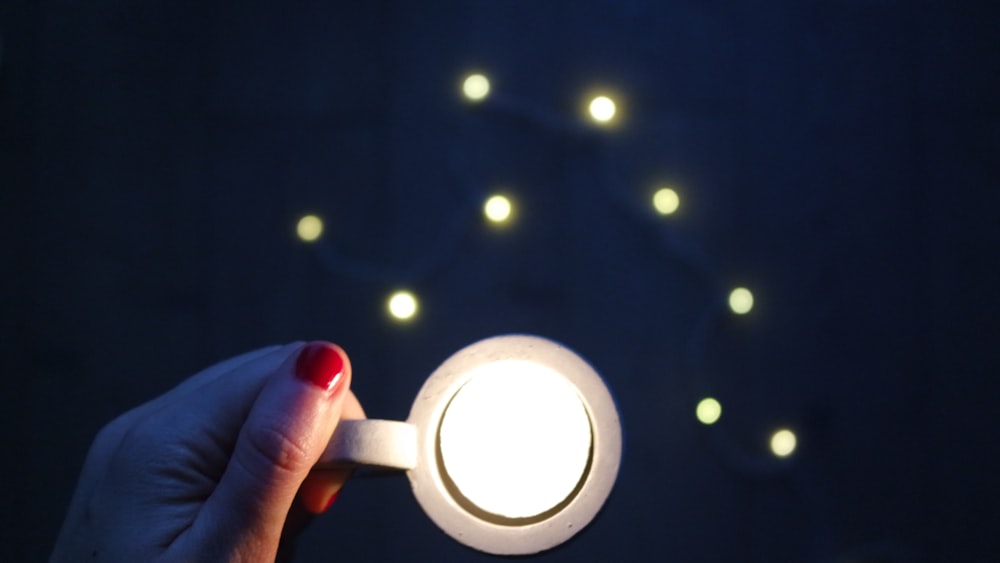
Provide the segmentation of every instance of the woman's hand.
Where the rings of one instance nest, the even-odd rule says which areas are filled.
[[[271,561],[284,552],[310,517],[327,509],[347,477],[346,471],[311,471],[329,441],[340,418],[364,418],[363,411],[349,389],[352,369],[344,350],[330,343],[314,342],[264,348],[222,362],[199,373],[162,396],[121,416],[102,429],[91,447],[51,560],[55,561]]]

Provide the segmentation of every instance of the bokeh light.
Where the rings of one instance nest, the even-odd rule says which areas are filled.
[[[699,402],[696,408],[696,416],[699,421],[706,425],[711,425],[718,421],[721,416],[722,412],[721,404],[715,399],[711,397],[706,397]]]
[[[778,457],[788,457],[793,453],[797,445],[797,439],[795,433],[788,429],[780,429],[773,434],[770,441],[770,447],[773,454]]]
[[[484,204],[483,210],[485,218],[492,223],[499,224],[505,223],[510,220],[513,210],[513,205],[510,199],[503,195],[497,194],[488,198]]]
[[[414,294],[409,291],[401,290],[393,293],[389,298],[387,302],[387,308],[390,315],[395,319],[401,321],[411,320],[416,314],[418,310],[418,302]]]
[[[321,236],[323,229],[323,223],[321,219],[314,215],[306,215],[301,217],[297,224],[296,231],[300,239],[306,242],[312,242],[316,240]]]
[[[730,309],[737,314],[746,314],[753,308],[754,300],[752,293],[747,288],[741,287],[737,287],[731,291],[728,301]]]
[[[471,101],[480,101],[486,98],[490,90],[490,83],[488,79],[485,75],[478,73],[474,73],[467,76],[463,82],[462,89],[464,96]]]
[[[589,104],[588,110],[592,119],[597,122],[604,124],[610,122],[615,116],[617,109],[616,103],[608,96],[601,95],[593,98]]]
[[[653,207],[660,215],[669,215],[673,213],[678,209],[680,201],[676,191],[668,187],[664,187],[656,191],[653,196]]]

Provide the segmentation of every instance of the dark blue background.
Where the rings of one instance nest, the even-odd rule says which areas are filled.
[[[423,379],[451,352],[482,337],[513,331],[538,333],[563,341],[593,362],[615,392],[627,432],[621,477],[602,516],[569,545],[547,556],[554,561],[985,561],[1000,557],[997,473],[998,335],[997,263],[1000,160],[1000,3],[860,0],[742,2],[650,1],[454,2],[5,2],[0,10],[0,229],[2,233],[2,414],[6,440],[2,560],[36,560],[48,554],[91,437],[105,422],[216,360],[263,344],[316,337],[343,343],[355,364],[355,390],[373,417],[404,418]],[[488,560],[447,539],[421,512],[401,478],[356,480],[302,542],[302,560]],[[623,106],[620,126],[608,132],[578,125],[581,99],[594,85],[615,89]],[[513,228],[499,233],[481,225],[479,203],[497,185],[517,196],[519,215]],[[382,300],[396,286],[411,286],[423,300],[421,316],[405,327],[387,321]],[[472,68],[489,73],[496,94],[486,106],[470,107],[457,95],[461,77]],[[797,429],[801,447],[787,464],[768,459],[767,436],[781,424]],[[682,197],[680,213],[665,220],[647,210],[648,195],[659,182],[674,183]],[[307,211],[327,219],[323,251],[295,239],[294,222]],[[758,302],[750,316],[733,318],[720,307],[729,287],[752,287]],[[726,411],[717,427],[703,428],[693,417],[694,404],[706,392],[720,398]]]

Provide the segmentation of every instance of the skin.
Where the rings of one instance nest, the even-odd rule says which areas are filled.
[[[50,561],[281,561],[291,555],[295,538],[315,515],[325,511],[350,474],[345,470],[312,470],[341,419],[365,418],[364,412],[350,389],[351,363],[341,348],[329,343],[343,358],[343,376],[331,390],[294,376],[296,360],[306,344],[299,342],[260,349],[229,359],[196,374],[167,393],[118,417],[101,430],[91,447]]]

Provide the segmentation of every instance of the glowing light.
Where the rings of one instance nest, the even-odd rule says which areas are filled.
[[[797,439],[795,433],[788,429],[780,429],[773,434],[770,441],[770,447],[773,454],[778,457],[786,457],[792,454],[796,448],[797,444]]]
[[[297,234],[301,240],[308,242],[312,242],[316,240],[321,236],[323,229],[323,223],[321,219],[314,215],[306,215],[299,219],[296,229]]]
[[[387,308],[390,315],[397,320],[404,321],[412,319],[416,315],[418,308],[418,303],[416,298],[410,291],[397,291],[391,295],[387,302]]]
[[[449,404],[440,424],[439,445],[445,471],[461,494],[475,506],[489,513],[509,518],[523,518],[535,516],[555,508],[569,497],[578,486],[587,467],[592,444],[590,420],[575,388],[564,378],[551,368],[527,360],[502,360],[482,365],[473,371],[470,379],[456,394]]]
[[[742,287],[738,287],[733,289],[729,296],[729,306],[732,311],[737,314],[746,314],[753,308],[754,300],[752,293],[747,289]]]
[[[614,101],[610,98],[606,96],[598,96],[592,99],[588,107],[589,112],[593,120],[599,123],[608,123],[614,118],[617,109]]]
[[[506,222],[510,219],[513,209],[511,201],[508,197],[501,195],[493,195],[486,200],[483,210],[487,220],[498,224]]]
[[[488,79],[484,74],[475,73],[467,76],[464,81],[462,87],[463,93],[468,100],[473,101],[480,101],[486,98],[490,90],[490,84]]]
[[[722,411],[721,404],[714,398],[708,397],[701,400],[696,407],[696,416],[699,421],[706,425],[711,425],[718,421],[721,416]]]
[[[670,188],[661,188],[654,193],[653,200],[653,205],[656,211],[662,215],[668,215],[673,213],[679,208],[679,197],[676,191]]]

